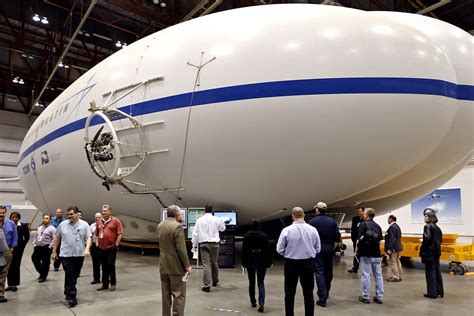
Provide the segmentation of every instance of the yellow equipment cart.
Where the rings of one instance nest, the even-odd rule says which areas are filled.
[[[462,263],[464,261],[469,261],[474,260],[474,244],[461,244],[457,243],[458,235],[456,234],[443,234],[443,236],[441,260],[449,261],[449,270],[455,274],[462,275],[468,271],[467,266]],[[403,250],[401,253],[401,258],[419,258],[419,253],[421,245],[422,237],[413,235],[406,235],[402,237]],[[384,246],[382,242],[382,251],[384,250]]]

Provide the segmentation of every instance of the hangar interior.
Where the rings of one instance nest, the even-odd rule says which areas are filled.
[[[0,1],[0,204],[8,205],[23,215],[22,222],[29,222],[33,231],[39,226],[43,210],[39,210],[25,197],[17,176],[17,164],[22,141],[36,118],[71,84],[90,69],[114,53],[149,35],[181,22],[222,11],[251,6],[261,6],[285,3],[300,3],[333,5],[370,11],[393,11],[422,14],[450,23],[474,35],[474,0],[363,0],[357,1],[297,0],[293,1],[265,0],[99,0],[87,18],[83,19],[92,1],[68,0]],[[0,313],[7,315],[71,315],[109,314],[126,315],[138,311],[144,315],[157,315],[161,309],[161,300],[157,255],[153,252],[142,257],[139,251],[127,249],[120,252],[117,263],[119,286],[115,293],[99,293],[89,284],[92,272],[90,260],[86,260],[79,282],[79,305],[72,311],[62,300],[63,272],[51,272],[50,281],[42,284],[37,284],[35,271],[30,259],[32,248],[30,244],[25,251],[22,266],[22,282],[18,292],[8,294],[9,302],[0,306]],[[315,311],[333,315],[347,313],[358,315],[388,313],[416,313],[422,315],[444,315],[450,313],[461,315],[472,315],[474,308],[474,277],[449,275],[448,262],[443,261],[442,268],[447,296],[444,300],[429,301],[423,300],[424,280],[422,264],[415,258],[403,268],[406,276],[401,284],[386,284],[386,303],[382,306],[362,306],[356,301],[360,286],[358,276],[346,273],[352,262],[350,239],[346,253],[335,258],[333,293],[327,309]],[[198,266],[188,282],[186,314],[226,315],[231,314],[251,315],[257,312],[249,306],[247,295],[247,280],[239,266],[240,243],[237,243],[236,269],[221,269],[221,284],[209,294],[200,292],[202,273]],[[459,234],[458,242],[469,245],[474,243],[474,156],[464,168],[429,197],[427,203],[436,204],[446,191],[458,189],[459,212],[456,218],[446,218],[441,224],[444,234]],[[283,289],[283,261],[275,255],[275,266],[267,272],[267,294],[266,313],[273,315],[284,315]],[[412,203],[375,218],[385,231],[388,227],[387,218],[389,214],[396,215],[404,234],[421,234],[424,224],[413,215],[416,200]],[[303,301],[298,289],[296,301],[296,315],[303,315]],[[470,271],[474,271],[474,261],[463,261]],[[345,222],[342,228],[348,228],[349,223]]]

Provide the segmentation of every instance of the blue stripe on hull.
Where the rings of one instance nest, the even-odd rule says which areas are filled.
[[[193,106],[252,99],[295,96],[334,94],[398,94],[431,95],[441,96],[461,100],[474,101],[474,86],[460,85],[436,79],[404,78],[330,78],[328,79],[311,79],[268,82],[242,85],[211,89],[202,91],[196,91],[193,102]],[[120,108],[119,109],[134,116],[145,115],[189,106],[191,101],[192,93],[186,93],[138,103]],[[82,118],[59,128],[35,142],[22,153],[19,159],[19,163],[28,155],[35,150],[52,141],[67,134],[80,130],[85,127],[86,118]],[[94,119],[90,125],[96,125],[102,123],[101,119]]]

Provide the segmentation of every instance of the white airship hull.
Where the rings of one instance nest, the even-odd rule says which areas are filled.
[[[435,188],[436,181],[463,164],[473,150],[472,131],[473,91],[472,64],[464,64],[462,71],[455,66],[442,45],[443,39],[434,39],[408,23],[404,24],[392,17],[343,8],[312,5],[275,5],[222,12],[174,26],[143,39],[116,53],[99,64],[75,82],[49,106],[37,120],[22,145],[19,175],[27,197],[43,211],[76,204],[90,216],[105,203],[115,205],[115,212],[150,220],[159,220],[161,206],[153,195],[128,195],[122,186],[115,185],[108,192],[89,166],[84,150],[84,127],[91,101],[104,106],[107,92],[161,76],[165,79],[144,85],[112,105],[137,118],[143,124],[153,124],[143,129],[147,150],[159,152],[148,156],[143,164],[128,179],[154,188],[164,205],[175,203],[185,207],[212,204],[218,209],[237,209],[242,223],[254,218],[269,219],[287,214],[278,211],[298,205],[308,208],[320,200],[339,206],[375,202],[386,211],[383,201],[394,201],[402,205],[415,198],[408,193],[422,187],[420,196]],[[459,33],[467,50],[465,60],[472,59],[472,43],[467,33]],[[116,128],[126,127],[125,119],[112,122]],[[90,127],[95,134],[100,125]],[[109,101],[120,98],[117,93]],[[45,151],[50,161],[45,163]]]

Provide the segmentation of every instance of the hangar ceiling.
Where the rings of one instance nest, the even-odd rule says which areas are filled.
[[[60,58],[91,3],[89,0],[7,0],[0,3],[0,109],[16,112],[38,114],[68,86],[89,69],[124,46],[164,28],[201,15],[240,7],[281,3],[298,3],[331,4],[366,10],[383,10],[415,13],[424,10],[431,16],[455,25],[474,34],[474,0],[340,0],[336,1],[320,0],[311,1],[299,0],[291,1],[273,0],[98,0],[61,63]],[[57,65],[57,71],[45,89],[46,81]],[[43,89],[38,106],[33,105]]]

